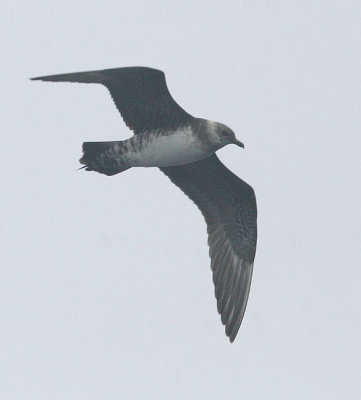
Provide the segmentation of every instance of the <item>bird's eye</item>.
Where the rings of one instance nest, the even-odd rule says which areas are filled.
[[[225,137],[229,136],[228,131],[224,130],[223,130],[221,134],[223,134],[221,135]]]

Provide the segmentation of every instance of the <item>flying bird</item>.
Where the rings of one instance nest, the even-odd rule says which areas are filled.
[[[206,220],[207,226],[209,250],[218,311],[230,342],[234,341],[241,324],[249,295],[257,240],[257,212],[255,195],[253,189],[224,166],[215,153],[219,149],[229,144],[244,147],[230,128],[223,124],[204,119],[194,117],[181,108],[175,101],[168,90],[164,73],[160,70],[144,67],[127,67],[31,78],[35,80],[62,82],[97,83],[104,85],[109,91],[113,100],[125,123],[134,133],[133,137],[122,141],[88,142],[83,143],[83,153],[80,162],[87,171],[93,171],[110,176],[114,175],[133,167],[157,167],[197,205]]]

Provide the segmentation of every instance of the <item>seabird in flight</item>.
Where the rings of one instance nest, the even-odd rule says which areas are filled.
[[[217,306],[226,334],[233,343],[242,321],[249,295],[257,238],[257,216],[256,201],[253,189],[224,166],[215,152],[229,143],[244,147],[231,129],[223,124],[191,116],[176,103],[167,89],[164,72],[146,67],[129,67],[94,71],[64,74],[33,78],[33,80],[74,82],[103,84],[109,91],[116,106],[128,127],[134,132],[134,136],[124,141],[92,142],[83,142],[83,155],[80,161],[88,171],[95,171],[109,176],[114,175],[133,167],[159,167],[199,208],[207,223],[208,240]]]

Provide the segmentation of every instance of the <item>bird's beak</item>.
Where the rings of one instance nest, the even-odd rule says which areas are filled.
[[[235,144],[240,147],[244,148],[244,144],[240,141],[236,139],[232,142]]]

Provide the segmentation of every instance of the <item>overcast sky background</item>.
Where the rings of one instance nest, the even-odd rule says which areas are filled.
[[[164,1],[73,1],[4,1],[1,14],[0,80],[1,160],[0,398],[5,400],[220,399],[359,399],[361,395],[360,241],[361,59],[361,3],[353,1]],[[259,239],[249,304],[236,341],[230,346],[217,313],[207,249],[205,222],[197,209],[158,169],[133,169],[112,177],[77,170],[82,141],[123,140],[130,135],[105,88],[97,85],[30,82],[32,76],[134,65],[150,66],[164,70],[171,93],[189,113],[228,124],[246,146],[244,151],[232,145],[217,152],[225,165],[255,188],[259,212]]]

